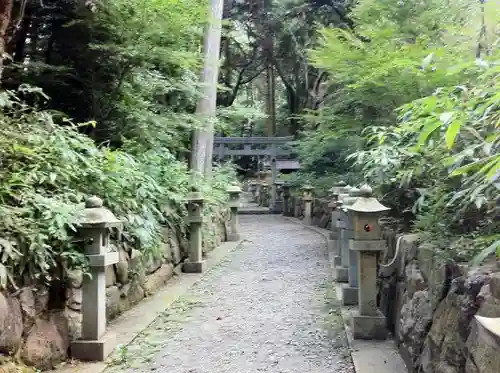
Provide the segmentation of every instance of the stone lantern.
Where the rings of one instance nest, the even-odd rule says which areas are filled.
[[[332,212],[332,218],[331,216],[332,221],[331,225],[332,227],[332,231],[329,236],[329,246],[332,250],[334,254],[334,264],[335,268],[340,267],[341,265],[341,254],[340,241],[341,239],[340,234],[340,230],[342,226],[340,219],[340,212],[342,208],[343,202],[340,200],[336,200],[333,204],[334,206]],[[333,203],[332,202],[331,201],[329,205]]]
[[[240,241],[239,227],[238,210],[240,206],[240,200],[241,188],[235,183],[226,189],[229,195],[228,207],[230,208],[231,212],[230,231],[227,235],[227,241]]]
[[[286,216],[293,216],[290,212],[290,204],[291,190],[290,185],[286,180],[283,184],[283,215]]]
[[[257,198],[257,182],[253,181],[249,183],[249,191],[251,194],[253,203],[254,202],[256,202]]]
[[[381,204],[376,198],[372,197],[372,190],[368,185],[364,185],[360,188],[359,196],[354,204],[348,208],[352,216],[354,232],[353,233],[353,238],[350,242],[350,249],[356,252],[357,256],[358,270],[358,300],[359,310],[354,312],[352,316],[352,323],[353,337],[356,339],[385,339],[387,335],[386,324],[386,320],[384,316],[378,309],[376,301],[377,291],[376,283],[377,281],[377,254],[385,250],[386,246],[385,241],[381,239],[381,229],[379,225],[379,218],[390,209]]]
[[[274,183],[275,191],[275,196],[276,196],[272,207],[272,211],[271,212],[275,214],[281,214],[283,211],[283,198],[282,200],[283,187],[284,181],[280,180],[276,180]]]
[[[122,222],[117,219],[112,212],[103,207],[103,201],[99,198],[94,196],[87,199],[80,227],[82,236],[86,241],[84,251],[89,263],[91,276],[84,276],[82,292],[82,325],[81,338],[72,342],[71,347],[71,356],[79,360],[90,361],[103,361],[112,351],[114,347],[112,336],[104,335],[106,330],[106,281],[105,268],[119,262],[119,252],[109,252],[110,228],[118,228],[122,226]]]
[[[260,205],[264,207],[269,207],[269,185],[265,182],[264,181],[261,185],[261,192]]]
[[[330,196],[332,200],[338,200],[339,195],[344,189],[347,185],[344,181],[340,181],[340,182],[334,184],[329,190]]]
[[[360,195],[360,189],[353,187],[349,193],[349,197],[344,198],[344,208],[342,209],[341,218],[345,223],[345,227],[342,248],[342,257],[346,256],[346,261],[348,268],[348,283],[342,285],[343,303],[345,306],[358,305],[358,278],[357,255],[355,251],[349,249],[349,241],[354,238],[353,229],[353,224],[352,215],[348,210],[350,206],[352,206]]]
[[[331,199],[328,205],[331,215],[331,224],[330,224],[332,232],[330,232],[328,239],[328,247],[330,251],[337,252],[338,230],[336,224],[338,217],[339,212],[337,210],[337,201],[339,200],[340,188],[346,186],[345,182],[340,182],[333,185],[329,190],[330,195]]]
[[[337,282],[347,283],[349,279],[349,235],[348,230],[350,228],[348,216],[346,208],[354,203],[355,199],[351,195],[352,192],[356,193],[357,188],[347,186],[344,190],[348,194],[340,194],[339,197],[342,203],[337,212],[337,228],[338,232],[337,249],[338,256],[340,257],[340,264],[336,268],[336,278]]]
[[[190,238],[189,243],[189,259],[183,263],[182,271],[186,273],[201,273],[205,270],[206,264],[202,257],[202,227],[204,220],[203,214],[204,206],[204,199],[201,193],[194,189],[188,196],[187,201],[187,222],[189,226],[189,234]]]
[[[312,223],[312,205],[313,199],[312,192],[314,188],[309,184],[307,184],[302,187],[303,193],[303,199],[305,207],[304,216],[304,224],[309,225],[313,224]]]

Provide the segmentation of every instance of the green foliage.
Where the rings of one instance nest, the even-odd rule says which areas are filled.
[[[5,91],[0,93],[3,112],[1,119],[4,129],[0,135],[0,150],[2,171],[0,175],[0,210],[2,217],[0,224],[0,287],[6,287],[8,278],[12,286],[23,278],[39,279],[49,281],[59,274],[59,268],[86,267],[81,248],[72,241],[86,197],[96,194],[103,199],[107,207],[124,223],[122,238],[147,253],[153,254],[161,239],[160,228],[165,225],[181,233],[185,231],[185,198],[195,182],[207,198],[207,214],[212,215],[220,211],[225,201],[225,189],[234,177],[234,171],[226,167],[215,170],[213,180],[192,180],[186,165],[175,158],[165,146],[147,150],[134,143],[126,143],[121,149],[115,150],[105,147],[98,148],[90,138],[78,132],[78,126],[68,121],[60,114],[48,111],[34,109],[16,98],[13,92]]]
[[[99,65],[97,70],[91,72],[93,94],[98,104],[99,112],[94,114],[102,129],[97,131],[100,139],[103,137],[119,143],[124,137],[154,148],[158,143],[173,150],[185,151],[183,146],[190,129],[199,124],[190,112],[197,97],[198,70],[200,66],[199,48],[207,6],[206,2],[169,0],[128,1],[114,0],[101,3],[90,19],[90,31],[91,41],[88,51],[97,58],[91,63]],[[107,85],[110,75],[113,81]]]
[[[499,85],[498,53],[495,40],[483,30],[493,30],[487,22],[498,25],[500,10],[496,4],[472,4],[461,0],[414,2],[390,0],[362,0],[352,10],[351,16],[356,22],[353,30],[329,28],[321,31],[322,44],[310,52],[312,61],[328,72],[330,80],[327,99],[321,108],[304,116],[310,126],[300,145],[305,172],[318,172],[318,165],[334,153],[348,156],[327,167],[332,182],[339,179],[337,170],[349,168],[359,174],[357,180],[364,179],[377,186],[384,203],[392,208],[392,213],[403,219],[407,228],[414,224],[413,229],[425,234],[427,242],[460,260],[468,260],[481,249],[491,252],[497,248],[499,226],[497,200],[500,187],[498,177],[500,173],[499,152]],[[477,50],[487,51],[490,55],[474,60]],[[481,6],[487,6],[488,18],[481,19]]]

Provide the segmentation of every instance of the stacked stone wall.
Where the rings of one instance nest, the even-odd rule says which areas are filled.
[[[458,263],[445,259],[443,254],[424,242],[420,242],[418,234],[407,234],[400,238],[388,228],[384,233],[388,248],[385,254],[379,258],[380,264],[387,264],[398,254],[393,266],[386,268],[379,267],[377,304],[387,319],[387,326],[391,332],[410,373],[500,373],[500,337],[478,321],[481,316],[489,318],[500,318],[500,264],[498,259],[493,258],[478,269],[472,270],[467,263]],[[331,229],[331,213],[326,200],[316,198],[313,202],[312,224],[324,228]],[[290,198],[289,215],[303,220],[304,202],[298,193]],[[399,254],[395,251],[399,240],[400,247]],[[500,325],[496,319],[494,325]]]
[[[82,316],[81,312],[83,275],[80,270],[70,271],[67,279],[50,287],[39,285],[27,286],[13,292],[0,292],[0,356],[17,357],[24,363],[42,370],[51,369],[61,362],[67,359],[70,342],[80,337]],[[120,261],[116,264],[106,267],[106,315],[109,322],[164,286],[174,276],[174,268],[187,257],[187,242],[177,233],[167,228],[163,229],[164,243],[155,251],[159,254],[155,256],[144,256],[141,251],[122,242],[113,242],[111,246],[119,252]],[[203,248],[204,252],[209,252],[226,239],[227,235],[226,227],[229,215],[225,213],[213,219],[209,226],[210,231]],[[0,359],[0,373],[2,363]]]

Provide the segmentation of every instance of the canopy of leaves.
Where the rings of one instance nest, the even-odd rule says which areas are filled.
[[[17,22],[19,27],[9,38],[8,52],[13,58],[6,62],[0,93],[0,160],[1,164],[0,181],[0,288],[19,285],[27,281],[50,281],[71,268],[86,268],[81,248],[74,239],[85,197],[96,195],[103,199],[105,204],[125,224],[119,238],[148,254],[155,255],[162,239],[161,228],[166,226],[185,236],[185,198],[195,183],[207,199],[207,215],[216,216],[223,208],[226,197],[225,188],[236,176],[230,167],[216,169],[211,180],[193,180],[183,158],[189,147],[191,129],[199,125],[193,113],[198,93],[201,36],[207,16],[207,2],[168,0],[125,1],[119,0],[91,2],[69,1],[49,1],[25,2],[25,9],[14,9],[12,23]]]
[[[480,248],[495,247],[500,238],[498,200],[500,193],[498,78],[499,69],[498,30],[500,11],[497,3],[472,3],[459,0],[414,2],[390,0],[363,0],[358,2],[349,15],[354,22],[354,29],[328,28],[321,30],[321,45],[309,51],[313,64],[328,71],[328,95],[320,108],[305,113],[304,118],[309,124],[309,131],[299,142],[306,174],[330,175],[332,182],[348,169],[357,174],[349,177],[355,181],[366,180],[378,187],[385,203],[391,206],[395,215],[404,218],[405,227],[422,231],[435,246],[448,254],[467,259]],[[324,168],[325,160],[332,159],[332,155],[339,155],[330,167]]]

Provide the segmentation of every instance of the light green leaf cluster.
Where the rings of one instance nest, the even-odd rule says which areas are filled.
[[[499,239],[498,207],[494,207],[500,191],[500,173],[499,66],[500,56],[496,31],[500,20],[499,2],[489,2],[483,5],[459,0],[404,1],[388,0],[361,0],[354,6],[351,16],[356,22],[353,30],[327,28],[321,31],[322,44],[310,52],[312,62],[329,73],[329,95],[323,107],[309,118],[316,132],[300,143],[305,160],[312,157],[307,152],[316,147],[313,163],[304,162],[308,168],[315,167],[333,151],[341,149],[333,139],[340,139],[352,145],[344,162],[333,165],[330,171],[350,165],[365,179],[377,186],[387,204],[405,220],[405,226],[411,226],[429,236],[438,248],[447,250],[452,245],[461,246],[468,239],[472,250],[456,250],[466,257],[481,247],[497,247],[493,242]],[[479,50],[482,58],[475,58]]]

